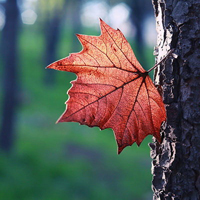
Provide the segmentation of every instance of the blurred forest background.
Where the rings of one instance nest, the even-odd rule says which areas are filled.
[[[132,46],[137,57],[144,68],[148,69],[154,65],[153,49],[156,41],[155,23],[152,4],[150,0],[64,0],[0,0],[0,150],[0,199],[5,200],[89,200],[113,200],[147,200],[152,199],[151,182],[151,163],[148,144],[151,140],[150,136],[145,139],[140,148],[135,145],[126,148],[121,154],[117,156],[117,148],[112,130],[101,131],[97,128],[90,128],[74,123],[61,123],[56,125],[55,122],[64,110],[67,97],[66,93],[70,86],[70,81],[76,78],[74,74],[44,69],[47,65],[56,60],[67,56],[72,52],[79,52],[82,48],[74,34],[78,33],[92,35],[99,35],[99,17],[114,28],[119,28],[125,35]]]

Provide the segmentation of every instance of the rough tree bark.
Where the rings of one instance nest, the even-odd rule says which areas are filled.
[[[167,117],[167,121],[163,128],[162,132],[163,140],[161,144],[155,142],[150,144],[151,147],[152,167],[153,178],[152,185],[154,193],[154,200],[200,200],[200,0],[153,0],[156,18],[158,35],[157,45],[156,49],[158,61],[166,54],[168,50],[174,48],[175,55],[168,58],[166,62],[162,64],[155,74],[155,83],[162,86],[164,102],[166,105]]]
[[[13,143],[14,134],[15,118],[15,114],[17,102],[17,46],[18,26],[18,22],[19,12],[17,4],[17,0],[7,0],[5,4],[6,21],[5,26],[2,33],[1,43],[1,57],[3,61],[4,70],[3,77],[3,105],[1,115],[2,113],[2,121],[0,131],[0,148],[5,151],[10,151]]]

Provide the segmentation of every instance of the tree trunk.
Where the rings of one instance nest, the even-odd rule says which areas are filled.
[[[2,120],[0,132],[0,148],[5,151],[10,151],[13,142],[14,134],[15,118],[15,114],[17,102],[17,97],[16,99],[17,93],[17,46],[18,24],[18,19],[19,13],[17,5],[17,0],[8,0],[5,4],[6,16],[6,21],[5,26],[2,33],[1,56],[3,61],[4,70],[3,77],[3,105],[1,115],[2,113]]]
[[[151,145],[152,168],[153,178],[152,185],[154,193],[154,200],[196,200],[200,199],[200,1],[198,0],[176,0],[172,1],[166,0],[153,0],[156,18],[158,35],[157,46],[156,50],[157,54],[157,62],[166,54],[168,50],[174,48],[174,56],[169,57],[156,71],[155,76],[155,83],[162,86],[164,102],[166,104],[167,118],[167,122],[162,128],[163,141],[160,145],[155,141]]]
[[[68,1],[59,1],[59,3],[63,6],[57,6],[55,5],[50,12],[50,13],[47,12],[45,17],[44,24],[43,25],[45,29],[44,28],[45,41],[46,43],[44,53],[44,66],[46,66],[57,60],[57,54],[60,36],[60,33],[62,29],[62,25],[63,19],[66,13],[67,8],[69,3]],[[52,70],[48,70],[44,75],[44,84],[49,87],[51,87],[55,85],[56,78],[55,75]]]
[[[62,16],[60,12],[53,11],[55,12],[55,13],[52,18],[47,20],[45,23],[46,24],[45,35],[46,43],[44,55],[45,54],[44,58],[45,60],[45,66],[46,66],[52,63],[52,62],[56,60],[57,55],[55,54],[57,53],[60,31],[60,25],[62,20]],[[51,86],[55,85],[55,72],[54,74],[52,70],[47,70],[49,71],[45,72],[44,83],[45,81],[46,86]]]
[[[144,49],[145,44],[144,41],[144,36],[143,38],[144,33],[143,32],[144,28],[143,28],[145,20],[153,11],[152,12],[151,2],[149,2],[145,0],[128,0],[127,2],[131,9],[131,20],[135,26],[136,28],[136,48],[138,53],[137,57],[141,64],[143,66],[147,67],[148,65]]]
[[[84,0],[77,0],[79,1],[70,2],[70,6],[69,4],[70,10],[68,11],[69,13],[70,18],[71,16],[71,27],[74,33],[76,34],[81,33],[82,26],[81,23],[81,15],[76,13],[81,13],[81,8],[83,1]],[[73,52],[77,52],[77,50],[81,48],[81,47],[80,43],[78,39],[74,37],[73,43],[71,47],[70,46],[70,51]]]

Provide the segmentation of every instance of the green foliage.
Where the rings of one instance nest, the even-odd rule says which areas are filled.
[[[56,72],[56,86],[47,88],[44,84],[43,77],[46,72],[43,63],[43,55],[44,43],[43,36],[34,31],[32,27],[21,31],[20,46],[20,74],[21,92],[19,93],[20,105],[18,109],[16,144],[12,154],[8,156],[1,153],[0,158],[0,199],[9,200],[13,200],[17,199],[24,200],[64,200],[68,199],[77,200],[86,200],[91,199],[102,200],[112,199],[119,200],[124,199],[129,200],[133,199],[144,200],[151,198],[151,180],[149,150],[147,143],[151,140],[151,136],[144,140],[140,148],[134,145],[125,149],[121,155],[117,155],[115,142],[113,138],[113,134],[111,130],[107,130],[101,131],[97,128],[90,128],[73,123],[62,123],[55,125],[56,120],[64,109],[64,103],[67,99],[66,91],[70,86],[69,81],[76,77],[72,74],[68,73]],[[69,47],[73,42],[70,35],[63,35],[60,47],[64,53],[59,58],[65,55],[70,51]]]

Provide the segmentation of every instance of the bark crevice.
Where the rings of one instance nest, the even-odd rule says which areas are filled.
[[[153,0],[155,12],[158,36],[156,49],[157,57],[157,63],[170,49],[175,48],[174,52],[155,72],[155,85],[162,88],[162,92],[167,114],[167,121],[162,127],[161,133],[163,139],[160,145],[155,140],[150,144],[152,161],[152,171],[153,177],[152,186],[154,193],[154,200],[170,199],[177,200],[196,200],[200,199],[200,129],[200,55],[200,4],[199,0],[177,1],[157,0]]]

